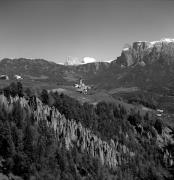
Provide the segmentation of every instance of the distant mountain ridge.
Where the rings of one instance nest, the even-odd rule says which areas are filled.
[[[79,65],[77,62],[76,65],[66,65],[58,64],[41,59],[36,59],[34,60],[22,58],[18,59],[9,59],[7,58],[0,61],[0,74],[6,74],[10,77],[13,77],[15,73],[21,76],[26,80],[29,80],[35,82],[41,81],[45,83],[62,84],[68,84],[72,85],[76,82],[78,82],[79,78],[83,78],[88,84],[93,85],[100,88],[109,89],[120,87],[137,87],[140,89],[153,89],[158,87],[158,90],[165,89],[167,93],[172,91],[174,75],[174,39],[161,39],[163,40],[150,42],[145,41],[141,41],[133,42],[131,46],[123,49],[120,56],[116,59],[110,62],[98,62],[93,58],[87,57],[82,60]]]

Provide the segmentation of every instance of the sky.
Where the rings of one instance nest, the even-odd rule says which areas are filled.
[[[22,57],[27,58],[40,58],[59,63],[65,61],[68,56],[80,58],[86,56],[95,58],[99,61],[110,60],[114,59],[120,55],[125,44],[130,44],[135,41],[150,41],[159,40],[163,38],[174,38],[174,0],[0,0],[0,59],[5,58],[18,58]]]

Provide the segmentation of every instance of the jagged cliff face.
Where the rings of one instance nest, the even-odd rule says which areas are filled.
[[[143,66],[147,64],[150,64],[156,61],[161,60],[165,61],[167,63],[173,62],[174,60],[174,40],[172,39],[163,39],[159,41],[149,42],[144,42],[142,41],[134,42],[130,48],[127,48],[123,49],[120,59],[121,59],[121,64],[127,66],[129,66],[139,64]]]

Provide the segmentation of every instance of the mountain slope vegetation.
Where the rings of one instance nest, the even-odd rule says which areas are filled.
[[[24,90],[20,82],[15,86],[6,88],[1,90],[4,95],[0,95],[0,137],[0,150],[1,172],[3,175],[16,177],[24,179],[118,179],[124,180],[137,179],[172,179],[173,175],[171,170],[172,166],[173,153],[172,148],[173,148],[172,139],[173,130],[168,127],[158,118],[153,116],[149,113],[143,116],[137,112],[128,113],[122,105],[116,105],[112,103],[103,102],[99,103],[95,106],[87,103],[81,104],[78,101],[63,94],[53,93],[48,93],[45,89],[38,97],[31,95],[30,97]],[[106,152],[102,155],[102,146],[107,144]],[[90,139],[86,139],[89,135],[97,144],[93,143]],[[115,156],[117,160],[112,162],[113,158],[107,159]],[[72,136],[68,133],[76,133]],[[108,153],[110,148],[112,153]],[[113,167],[112,163],[116,164]]]

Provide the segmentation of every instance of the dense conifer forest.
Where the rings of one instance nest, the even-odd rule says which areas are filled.
[[[87,152],[81,152],[75,144],[70,150],[66,149],[65,142],[59,142],[56,138],[56,131],[44,121],[37,121],[34,117],[32,110],[32,105],[29,105],[31,109],[21,108],[18,100],[13,103],[14,108],[12,112],[8,112],[0,101],[0,174],[2,174],[10,179],[43,180],[104,180],[158,180],[173,179],[172,167],[168,168],[168,165],[164,159],[164,150],[157,145],[157,137],[162,134],[165,125],[161,119],[154,116],[147,112],[145,115],[133,110],[129,111],[121,104],[117,104],[105,102],[101,102],[96,105],[86,103],[81,104],[76,100],[65,95],[51,92],[49,93],[45,90],[38,94],[29,89],[25,89],[20,82],[13,83],[9,86],[1,90],[1,94],[7,97],[8,101],[12,97],[22,97],[29,101],[32,97],[37,97],[46,105],[57,108],[60,113],[67,119],[76,121],[81,123],[84,127],[89,129],[99,137],[107,142],[112,140],[126,146],[129,150],[135,154],[133,158],[127,158],[130,154],[124,154],[124,158],[129,160],[124,162],[115,169],[109,167],[102,164],[99,158],[94,158]],[[165,148],[174,149],[169,143]]]

